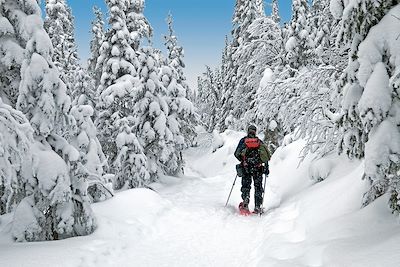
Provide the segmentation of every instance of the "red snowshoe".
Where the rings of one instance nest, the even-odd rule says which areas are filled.
[[[252,214],[248,208],[248,206],[245,206],[245,205],[242,201],[239,205],[239,211],[240,215],[247,216],[251,215]]]

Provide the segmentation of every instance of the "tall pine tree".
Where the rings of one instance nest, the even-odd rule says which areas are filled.
[[[292,7],[292,17],[288,27],[288,39],[285,45],[286,53],[285,60],[286,58],[287,65],[293,76],[296,70],[298,70],[302,67],[306,66],[313,62],[314,58],[312,47],[312,41],[310,37],[310,32],[311,30],[308,24],[309,8],[307,0],[293,0]]]
[[[32,127],[34,142],[31,147],[25,146],[21,152],[27,155],[34,150],[35,158],[35,163],[30,169],[31,175],[24,175],[26,179],[21,181],[19,192],[25,191],[25,197],[19,204],[15,211],[12,233],[17,240],[22,241],[51,240],[92,233],[96,225],[88,200],[85,181],[71,175],[76,170],[73,166],[78,159],[76,150],[65,140],[57,134],[70,120],[69,110],[71,101],[66,92],[65,84],[60,80],[58,71],[52,61],[53,50],[50,38],[44,29],[40,9],[36,1],[2,1],[3,5],[0,10],[2,21],[8,21],[7,25],[11,26],[19,47],[23,49],[21,65],[15,65],[16,68],[20,68],[21,81],[19,85],[18,96],[16,106],[26,117]],[[19,123],[14,122],[16,129],[21,127],[17,124],[25,122],[23,118],[10,110],[11,118],[18,115]],[[22,137],[20,145],[24,146],[26,138]],[[7,134],[2,134],[3,141],[7,138]],[[30,133],[27,125],[26,125],[26,134]],[[3,154],[7,149],[7,145],[3,150]],[[14,127],[10,127],[11,132]]]
[[[279,24],[281,20],[279,12],[279,9],[278,0],[273,0],[272,3],[272,10],[271,19],[274,21]]]
[[[95,7],[94,6],[93,11],[95,15],[95,19],[92,23],[92,39],[90,43],[90,47],[91,55],[88,61],[88,72],[92,79],[93,79],[95,88],[98,88],[101,78],[102,70],[102,66],[99,64],[98,66],[98,59],[100,55],[100,49],[102,44],[105,37],[104,27],[103,14],[99,8]]]
[[[342,42],[350,48],[348,65],[342,77],[341,92],[343,96],[342,107],[343,116],[339,122],[341,131],[340,151],[352,157],[365,158],[365,178],[370,182],[371,187],[364,197],[364,205],[369,204],[378,197],[388,192],[391,196],[390,206],[394,211],[400,212],[400,180],[399,176],[400,168],[399,160],[400,152],[400,119],[400,101],[398,92],[400,83],[400,56],[397,37],[400,33],[396,16],[400,10],[399,1],[384,1],[378,2],[372,1],[355,2],[352,6],[347,6],[341,21],[341,33],[339,37]]]
[[[98,65],[102,65],[102,73],[100,85],[97,91],[99,97],[99,101],[97,106],[99,110],[99,117],[97,121],[97,126],[100,131],[100,135],[99,139],[103,147],[103,150],[108,157],[108,161],[111,168],[111,172],[115,173],[114,187],[118,189],[144,185],[150,181],[148,169],[148,161],[144,153],[144,149],[141,142],[136,141],[138,133],[136,129],[138,123],[136,119],[128,119],[137,116],[137,97],[144,97],[144,93],[140,91],[143,86],[142,81],[139,80],[140,62],[137,56],[139,52],[134,50],[134,32],[130,32],[126,24],[126,17],[127,11],[130,6],[130,1],[125,1],[107,0],[110,13],[109,23],[111,27],[106,33],[105,38],[100,50],[100,55]],[[136,176],[131,174],[136,171],[139,171]],[[127,138],[124,141],[123,136]]]
[[[79,61],[75,39],[74,34],[74,20],[71,9],[68,6],[65,0],[46,0],[46,9],[45,28],[49,35],[54,48],[53,58],[52,59],[60,72],[61,78],[67,87],[67,93],[71,96],[74,89],[75,80],[75,76],[79,66]]]
[[[153,34],[153,30],[149,22],[143,13],[145,6],[145,0],[128,0],[128,7],[126,13],[126,17],[127,21],[126,22],[128,30],[131,34],[132,44],[134,50],[138,50],[140,46],[141,42],[144,38],[150,42]]]
[[[167,19],[169,34],[170,35],[164,36],[165,42],[168,52],[167,63],[168,67],[163,68],[163,77],[161,78],[167,90],[167,93],[170,98],[170,111],[169,120],[174,120],[179,126],[179,131],[175,131],[175,139],[179,150],[192,144],[195,137],[195,132],[194,125],[195,121],[194,108],[190,98],[191,93],[184,74],[185,65],[183,60],[184,52],[182,47],[178,45],[177,38],[174,34],[172,15],[169,15]],[[180,141],[179,135],[182,135],[184,142]]]

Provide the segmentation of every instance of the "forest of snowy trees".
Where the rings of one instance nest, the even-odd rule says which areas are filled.
[[[400,210],[400,17],[396,16],[400,9],[399,0],[313,0],[292,0],[292,19],[287,23],[281,24],[277,0],[272,1],[272,14],[265,15],[263,0],[236,0],[232,31],[226,39],[220,66],[215,69],[207,68],[203,75],[198,78],[198,93],[195,101],[200,116],[208,131],[229,129],[240,130],[245,129],[249,123],[255,123],[263,129],[272,150],[281,143],[284,136],[290,134],[293,139],[304,138],[307,143],[302,156],[313,154],[322,157],[334,153],[345,154],[352,159],[365,159],[364,178],[370,182],[370,189],[364,194],[363,206],[367,205],[386,192],[391,195],[389,206],[397,214]]]
[[[193,143],[195,136],[194,128],[196,121],[195,111],[191,99],[192,95],[183,72],[183,51],[174,33],[172,15],[168,16],[166,26],[169,30],[165,35],[166,55],[151,46],[152,28],[143,13],[145,4],[144,0],[106,0],[109,10],[107,26],[100,9],[94,8],[95,19],[92,24],[91,56],[86,67],[80,61],[74,35],[74,19],[70,8],[65,0],[45,0],[45,20],[37,0],[0,0],[0,214],[14,212],[12,227],[13,236],[19,241],[55,240],[92,233],[97,226],[90,204],[113,196],[113,191],[145,186],[157,180],[162,175],[176,175],[182,172],[184,163],[181,152]]]
[[[93,7],[91,54],[87,64],[81,64],[74,35],[74,18],[66,0],[46,0],[44,16],[37,0],[0,0],[0,215],[13,212],[12,233],[16,241],[55,240],[90,234],[96,229],[96,220],[91,207],[92,203],[111,198],[116,190],[144,187],[158,180],[161,175],[181,175],[185,163],[181,152],[196,143],[195,126],[202,124],[207,131],[244,130],[249,123],[256,123],[265,134],[271,150],[282,144],[284,136],[307,140],[302,156],[313,154],[320,158],[335,153],[347,155],[351,159],[364,159],[364,178],[371,183],[362,203],[365,207],[383,194],[390,194],[390,208],[396,213],[400,213],[400,16],[400,0],[320,0],[293,0],[291,21],[281,22],[277,0],[272,1],[272,14],[266,15],[263,0],[236,0],[231,33],[227,35],[221,61],[217,68],[208,67],[198,79],[198,90],[194,91],[188,86],[184,72],[184,52],[175,34],[171,14],[166,18],[165,53],[152,46],[153,30],[144,14],[145,0],[105,0],[109,10],[106,23],[100,9]]]

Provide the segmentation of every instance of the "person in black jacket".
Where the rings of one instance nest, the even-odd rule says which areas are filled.
[[[270,158],[270,155],[266,146],[256,135],[257,129],[254,125],[248,126],[247,136],[241,139],[235,151],[234,155],[241,163],[241,167],[243,171],[242,184],[241,190],[243,202],[240,204],[240,208],[248,211],[248,207],[250,200],[250,193],[252,181],[254,180],[255,194],[254,198],[255,200],[255,207],[254,212],[257,213],[262,212],[261,207],[263,200],[263,191],[262,180],[263,174],[269,175],[269,169],[268,162]]]

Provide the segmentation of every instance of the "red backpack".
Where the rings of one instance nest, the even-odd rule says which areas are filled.
[[[260,139],[256,138],[251,138],[247,137],[244,141],[246,149],[245,148],[244,159],[243,157],[245,166],[250,167],[257,167],[261,166],[262,163],[259,149],[261,145],[261,143]]]
[[[247,149],[259,149],[261,144],[260,140],[257,138],[252,138],[248,137],[246,138],[245,139],[245,144]]]

